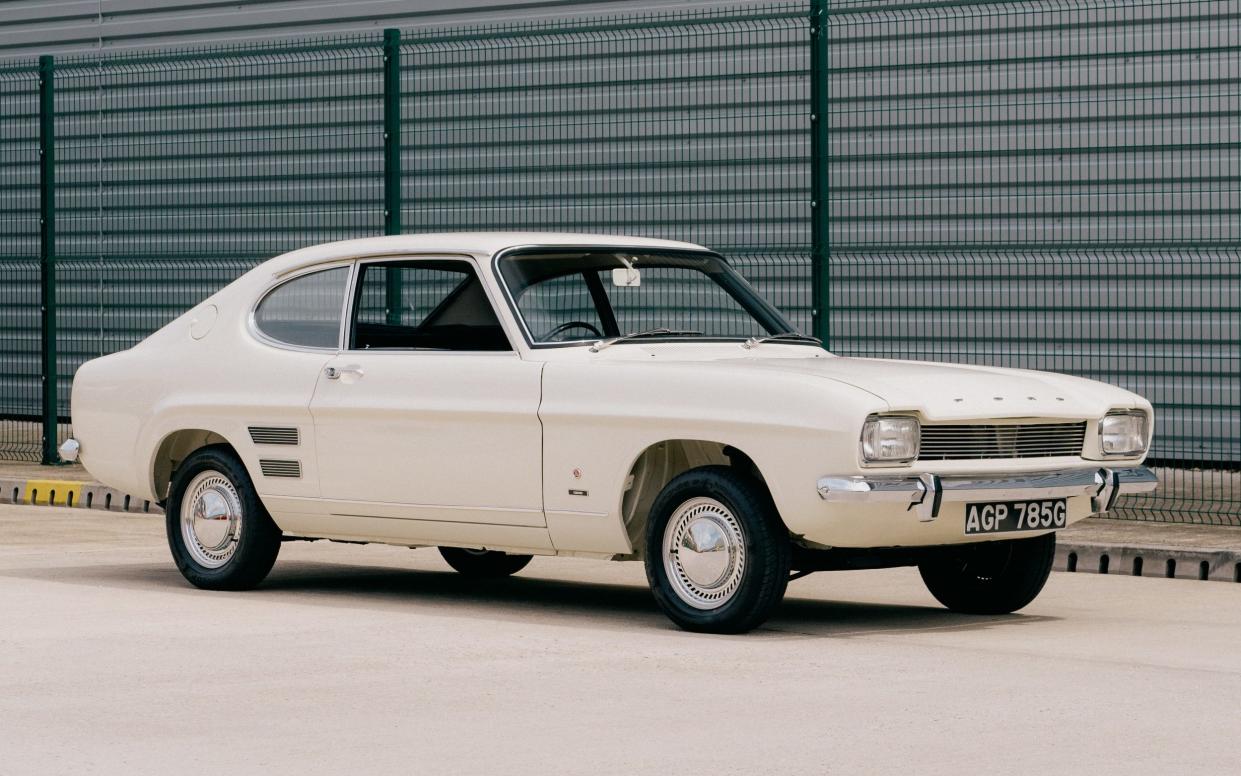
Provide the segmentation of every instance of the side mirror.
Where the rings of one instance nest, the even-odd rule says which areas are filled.
[[[639,270],[632,268],[626,267],[624,268],[617,268],[612,270],[612,282],[615,287],[637,287],[641,285],[641,276]]]

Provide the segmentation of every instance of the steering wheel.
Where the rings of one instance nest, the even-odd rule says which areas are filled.
[[[580,328],[587,329],[596,336],[602,338],[602,334],[596,327],[589,323],[575,320],[564,323],[557,326],[541,338],[541,341],[549,341],[558,335],[573,328]]]

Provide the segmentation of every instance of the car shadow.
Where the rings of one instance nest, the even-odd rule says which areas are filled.
[[[272,602],[390,612],[397,615],[474,617],[516,622],[537,620],[541,623],[627,631],[639,627],[681,633],[658,609],[648,589],[643,585],[554,579],[522,575],[498,579],[470,579],[454,572],[300,561],[282,562],[257,590],[238,593],[219,593],[194,589],[168,564],[99,565],[6,570],[0,576],[161,592],[187,596],[226,595],[269,598]],[[791,592],[768,623],[747,638],[847,638],[886,633],[930,631],[963,631],[1024,626],[1058,618],[1025,614],[978,616],[956,614],[936,606],[832,600],[799,596]]]

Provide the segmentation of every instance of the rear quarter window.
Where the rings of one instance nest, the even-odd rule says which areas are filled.
[[[265,336],[277,342],[296,346],[335,349],[339,343],[342,312],[349,272],[348,267],[337,267],[296,277],[273,289],[261,301],[255,311],[255,327]]]

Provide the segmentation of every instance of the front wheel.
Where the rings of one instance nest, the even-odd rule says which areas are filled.
[[[790,542],[769,495],[757,479],[725,466],[706,466],[686,472],[672,480],[656,498],[648,519],[645,567],[654,598],[669,618],[685,630],[714,633],[742,633],[763,624],[783,598],[790,570]]]
[[[1055,556],[1055,533],[1026,539],[987,542],[945,551],[919,565],[921,575],[930,592],[939,602],[952,611],[971,614],[1007,614],[1023,608],[1035,599],[1048,580]]]

